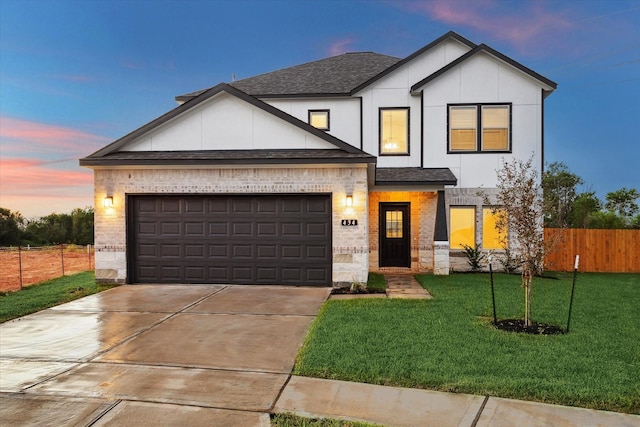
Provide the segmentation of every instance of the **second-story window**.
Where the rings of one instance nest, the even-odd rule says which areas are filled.
[[[511,152],[511,143],[510,139],[511,129],[511,109],[509,104],[468,104],[466,105],[450,105],[448,110],[449,136],[448,149],[449,153],[468,152]]]
[[[379,125],[380,155],[409,155],[409,108],[403,107],[397,108],[380,108]]]
[[[329,110],[308,110],[309,124],[318,129],[328,131],[329,129]]]

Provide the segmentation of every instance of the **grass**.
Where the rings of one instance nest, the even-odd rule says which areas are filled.
[[[14,292],[0,293],[0,323],[54,306],[109,289],[115,285],[102,285],[95,283],[93,272],[84,272],[73,275],[65,276],[55,279],[26,287],[19,291]]]
[[[377,273],[370,272],[368,276],[367,287],[369,291],[385,293],[386,289],[386,281],[384,275]]]
[[[274,427],[374,427],[378,425],[367,423],[354,421],[319,418],[307,418],[287,413],[285,414],[273,414],[271,417],[271,426]]]
[[[570,331],[567,335],[528,335],[499,331],[490,324],[492,313],[489,279],[488,274],[465,274],[446,276],[421,275],[417,278],[434,296],[432,300],[365,299],[328,301],[315,321],[299,354],[294,373],[298,375],[520,399],[640,414],[640,274],[585,274],[578,275]],[[572,275],[557,274],[558,279],[534,278],[533,301],[533,320],[566,327]],[[495,276],[497,314],[499,319],[522,317],[523,297],[519,276],[500,274]]]

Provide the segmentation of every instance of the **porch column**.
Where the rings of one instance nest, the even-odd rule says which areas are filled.
[[[447,219],[446,215],[445,194],[444,190],[439,190],[438,195],[436,216],[434,238],[434,255],[433,270],[435,275],[448,275],[450,270],[449,253],[450,246],[448,236]]]

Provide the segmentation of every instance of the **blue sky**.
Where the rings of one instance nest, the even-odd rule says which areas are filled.
[[[284,1],[235,1],[92,0],[80,1],[0,0],[0,205],[30,218],[92,205],[93,171],[78,167],[79,159],[175,107],[174,96],[230,81],[234,73],[238,79],[346,52],[367,51],[405,57],[451,29],[478,44],[483,42],[559,84],[558,88],[545,102],[545,160],[564,162],[586,182],[581,190],[595,190],[600,197],[623,186],[640,188],[640,0],[595,0],[531,1],[524,0]]]

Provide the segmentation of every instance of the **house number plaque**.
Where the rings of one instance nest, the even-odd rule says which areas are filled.
[[[357,226],[358,224],[358,220],[356,219],[342,219],[341,221],[341,225],[344,226]]]

